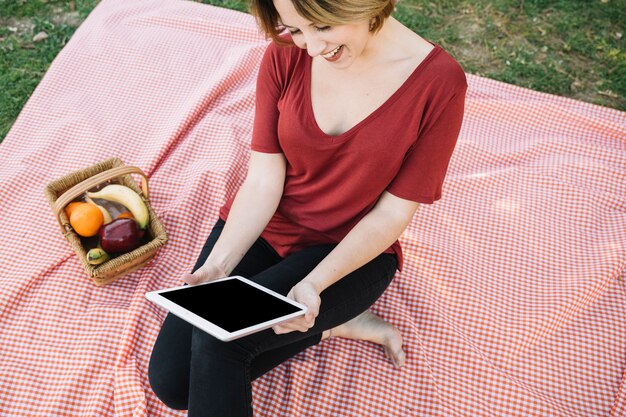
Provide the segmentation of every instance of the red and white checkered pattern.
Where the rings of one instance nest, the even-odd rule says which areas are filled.
[[[182,272],[190,270],[223,202],[235,191],[245,172],[253,113],[256,70],[266,43],[249,15],[196,3],[170,0],[105,0],[95,9],[54,62],[0,148],[0,416],[179,416],[158,401],[148,385],[146,364],[165,312],[143,299],[146,291],[179,284]],[[394,369],[376,344],[333,338],[301,354],[254,382],[254,407],[258,416],[402,417],[407,416],[626,416],[626,292],[622,278],[626,263],[626,113],[540,93],[470,75],[466,117],[440,203],[422,206],[402,239],[407,265],[373,309],[402,330],[409,362],[403,370]],[[149,175],[153,205],[171,238],[150,265],[111,285],[98,289],[87,277],[68,243],[63,239],[41,189],[51,180],[112,156],[142,168]]]

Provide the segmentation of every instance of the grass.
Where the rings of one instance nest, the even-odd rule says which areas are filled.
[[[395,14],[397,18],[419,34],[443,46],[460,62],[467,72],[532,89],[626,111],[626,0],[401,0]],[[6,135],[25,103],[55,57],[71,37],[77,27],[97,4],[99,0],[0,0],[0,143]],[[239,0],[203,0],[206,3],[241,11],[246,11],[246,2]],[[43,31],[48,35],[47,39],[35,42],[32,37]]]
[[[27,100],[44,75],[53,59],[69,40],[77,27],[97,4],[97,0],[79,1],[75,11],[70,10],[70,1],[14,0],[0,0],[0,143],[6,135]],[[33,36],[43,31],[49,36],[45,41],[33,42]]]

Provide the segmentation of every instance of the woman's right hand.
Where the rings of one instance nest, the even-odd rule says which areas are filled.
[[[215,264],[207,260],[202,266],[192,273],[187,273],[183,274],[182,278],[184,282],[190,285],[194,285],[214,280],[221,278],[227,277],[226,272],[222,268]]]

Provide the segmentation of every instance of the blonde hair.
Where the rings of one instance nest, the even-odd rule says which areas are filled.
[[[335,25],[349,24],[360,21],[370,21],[370,32],[375,33],[381,29],[384,22],[393,12],[396,0],[290,0],[300,16],[316,24]],[[279,15],[272,0],[249,0],[249,11],[256,19],[261,30],[269,38],[280,44],[291,43],[279,36],[283,30],[279,22]]]

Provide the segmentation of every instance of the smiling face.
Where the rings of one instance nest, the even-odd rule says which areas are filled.
[[[298,13],[290,0],[273,0],[274,5],[280,17],[280,23],[291,33],[294,44],[300,48],[306,49],[311,57],[320,57],[338,69],[348,68],[356,61],[363,59],[367,52],[368,43],[373,35],[370,31],[370,21],[361,21],[349,24],[331,25],[311,22]]]

